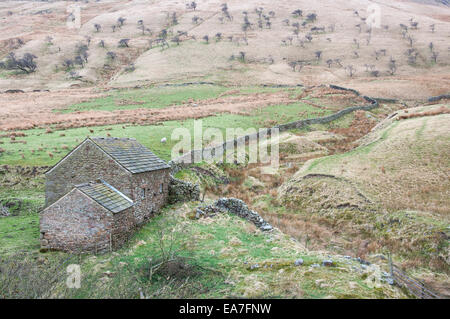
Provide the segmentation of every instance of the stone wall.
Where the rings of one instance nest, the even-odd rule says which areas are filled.
[[[73,189],[75,185],[85,183],[100,178],[104,180],[127,196],[133,199],[131,195],[130,183],[132,174],[121,166],[108,155],[101,150],[90,140],[86,140],[68,156],[52,169],[46,173],[46,207],[53,203]]]
[[[220,145],[191,151],[184,154],[177,158],[173,159],[170,163],[174,168],[175,171],[191,165],[189,164],[194,163],[196,158],[207,158],[208,156],[220,161],[224,157],[221,155],[229,149],[235,149],[236,146],[241,143],[247,143],[251,140],[256,140],[260,138],[262,134],[269,138],[273,129],[278,129],[280,132],[296,128],[299,128],[313,124],[322,124],[331,122],[345,115],[358,110],[371,110],[379,106],[377,100],[370,97],[361,95],[358,91],[333,85],[329,85],[329,88],[351,92],[367,101],[369,104],[365,105],[350,107],[339,111],[331,115],[317,118],[305,119],[284,124],[280,124],[274,127],[263,130],[256,133],[246,135],[227,141]]]
[[[0,217],[5,217],[10,216],[10,214],[9,210],[0,203]]]
[[[175,178],[172,176],[170,176],[169,195],[168,201],[172,204],[172,203],[188,201],[196,201],[200,199],[200,189],[199,185],[195,184]]]
[[[196,218],[203,216],[214,214],[215,212],[228,213],[234,214],[251,222],[256,226],[263,231],[269,231],[273,229],[273,227],[261,217],[258,213],[254,211],[249,209],[245,202],[239,199],[235,198],[220,198],[211,205],[198,207],[196,213]]]

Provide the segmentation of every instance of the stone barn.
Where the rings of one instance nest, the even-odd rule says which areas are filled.
[[[87,138],[46,173],[46,207],[48,207],[73,190],[76,185],[87,183],[96,179],[102,179],[134,202],[133,210],[136,225],[141,224],[161,208],[167,201],[170,178],[170,166],[134,139],[128,138]]]
[[[72,190],[44,209],[40,217],[41,248],[78,252],[102,252],[120,247],[129,237],[135,227],[135,219],[133,211],[134,205],[132,200],[104,181],[100,179],[95,181],[75,186]]]

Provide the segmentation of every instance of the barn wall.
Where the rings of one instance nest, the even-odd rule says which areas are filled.
[[[73,189],[75,185],[85,183],[100,178],[104,180],[109,184],[113,186],[127,196],[131,198],[130,182],[131,174],[110,157],[102,151],[90,140],[87,140],[75,150],[54,168],[46,174],[46,208]]]
[[[132,175],[132,193],[131,197],[135,203],[135,216],[137,224],[141,224],[161,209],[167,201],[168,195],[168,189],[170,178],[168,169],[159,170]],[[160,191],[160,185],[163,185],[161,193]]]
[[[113,214],[114,222],[112,233],[112,248],[115,249],[119,248],[126,243],[133,233],[136,227],[136,224],[134,214],[134,207],[131,207],[121,212]]]
[[[114,219],[112,213],[107,210],[77,189],[73,189],[71,192],[52,205],[48,207],[42,212],[40,217],[41,247],[43,248],[75,252],[99,252],[109,250],[110,244],[110,235],[114,225]]]

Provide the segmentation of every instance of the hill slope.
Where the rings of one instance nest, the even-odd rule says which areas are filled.
[[[108,1],[81,4],[81,29],[67,29],[67,3],[61,2],[5,1],[0,4],[1,60],[11,51],[20,56],[27,52],[37,55],[38,70],[30,75],[5,71],[0,72],[0,89],[56,89],[82,85],[131,86],[142,83],[171,82],[204,79],[216,82],[262,84],[260,83],[307,84],[333,83],[357,89],[366,95],[405,98],[419,98],[447,93],[449,85],[449,53],[446,42],[450,29],[448,18],[449,7],[419,4],[407,1],[358,1],[354,0],[300,1],[295,2],[279,0],[275,6],[272,1],[227,1],[227,12],[233,19],[228,19],[219,1],[199,1],[196,10],[186,9],[185,4],[177,1],[154,1],[150,4],[139,1]],[[371,34],[365,22],[369,14],[366,9],[375,3],[381,10],[381,27],[372,29]],[[88,45],[88,58],[81,64],[64,66],[67,60],[74,62],[80,45]],[[154,41],[161,37],[161,30],[166,30],[168,47],[163,49]],[[396,60],[396,73],[392,76],[389,72],[390,57]],[[433,51],[438,53],[437,63],[433,62],[429,46],[430,41],[434,46]],[[407,51],[414,48],[415,61],[409,61]],[[403,36],[399,24],[409,26],[408,33]],[[118,48],[120,39],[129,39],[128,44]],[[353,66],[355,74],[350,78],[348,66]],[[418,28],[410,27],[410,21],[418,22]],[[292,13],[297,9],[302,10],[302,17]],[[117,20],[121,17],[126,19],[122,27]],[[312,14],[316,14],[316,21],[306,18]],[[263,8],[261,16],[254,9],[258,7]],[[108,58],[107,52],[114,52],[116,57]],[[430,24],[435,26],[435,32],[430,31]],[[297,63],[294,72],[292,63]],[[95,25],[101,26],[97,32]],[[103,40],[104,48],[99,45]]]

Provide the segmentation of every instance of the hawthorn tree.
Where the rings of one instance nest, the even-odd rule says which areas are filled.
[[[291,14],[293,15],[291,16],[294,16],[296,18],[304,16],[303,15],[303,11],[299,9],[294,10]]]
[[[392,76],[393,75],[396,73],[397,69],[396,62],[395,60],[391,59],[391,61],[390,61],[388,66],[389,70],[389,72]]]
[[[120,16],[117,20],[118,24],[120,27],[123,26],[126,20],[125,18],[121,17]]]
[[[17,58],[13,52],[12,52],[8,54],[8,55],[5,62],[0,63],[0,67],[9,70],[19,70],[24,72],[28,74],[31,73],[35,72],[37,65],[35,61],[34,60],[38,58],[34,55],[30,53],[26,53],[21,57],[23,58]]]
[[[322,55],[322,51],[316,51],[315,54],[316,59],[319,61],[320,60]]]
[[[347,74],[351,77],[353,77],[356,72],[356,70],[353,65],[348,65],[346,68],[346,70]]]
[[[118,47],[129,47],[128,42],[129,44],[130,39],[126,39],[128,38],[119,40]]]

